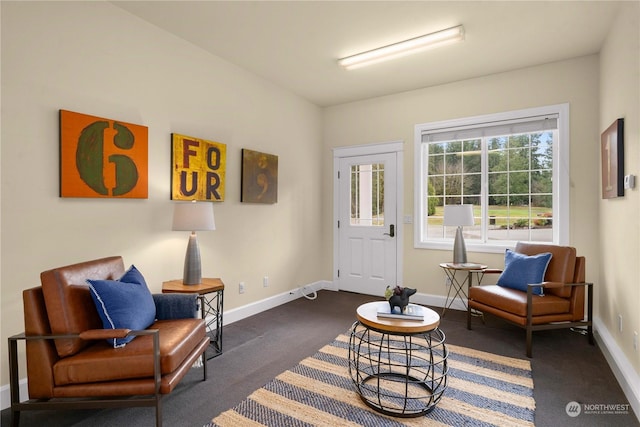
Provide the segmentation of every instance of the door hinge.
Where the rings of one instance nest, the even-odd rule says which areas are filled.
[[[339,180],[340,178],[340,171],[338,171],[338,176],[337,174]]]
[[[337,272],[337,276],[339,279],[340,275],[340,271],[338,268]]]
[[[337,227],[340,228],[340,222],[338,219],[337,223]]]

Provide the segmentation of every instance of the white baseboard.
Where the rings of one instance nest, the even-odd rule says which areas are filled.
[[[612,370],[639,421],[640,421],[640,374],[636,372],[628,359],[619,347],[606,327],[599,317],[594,318],[594,336],[601,350]]]
[[[325,289],[330,290],[335,290],[331,281],[319,281],[271,297],[229,310],[224,310],[223,321],[223,325],[227,325],[262,312],[302,297],[305,295],[312,296],[313,292]]]
[[[0,386],[0,410],[8,409],[11,405],[10,394],[10,388],[8,384]],[[27,387],[28,387],[26,378],[19,381],[20,396],[21,400],[26,400],[28,397],[28,392]]]
[[[427,294],[417,293],[411,297],[412,302],[424,305],[435,307],[445,307],[445,304],[449,305],[449,302],[445,296],[433,295]],[[466,312],[466,306],[463,301],[457,298],[450,302],[451,304],[448,309],[460,310]]]

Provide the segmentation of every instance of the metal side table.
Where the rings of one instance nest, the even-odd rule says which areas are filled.
[[[441,317],[434,311],[425,307],[421,307],[424,314],[424,320],[413,320],[378,318],[377,312],[390,309],[387,301],[362,304],[357,310],[357,320],[352,326],[349,344],[349,373],[363,402],[373,409],[384,414],[397,417],[417,417],[432,411],[441,398],[447,386],[448,362],[448,351],[445,345],[445,334],[438,328]]]
[[[210,346],[211,352],[207,353],[207,360],[222,354],[223,311],[224,284],[220,278],[202,278],[200,284],[194,285],[185,285],[182,280],[175,280],[163,282],[162,293],[196,293],[202,296],[201,315],[205,321],[206,331],[210,338]]]

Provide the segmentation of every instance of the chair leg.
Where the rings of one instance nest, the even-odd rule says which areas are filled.
[[[17,340],[11,338],[8,340],[9,352],[10,380],[11,416],[11,427],[18,427],[20,420],[20,411],[15,409],[16,406],[20,401],[19,380],[17,348]]]
[[[470,308],[468,301],[467,304],[467,329],[470,330],[471,330],[471,306]]]
[[[532,331],[531,327],[528,326],[526,329],[526,354],[528,358],[532,358]]]
[[[205,352],[203,352],[201,356],[202,360],[203,368],[203,381],[206,381],[207,379],[207,366],[206,353],[206,349]]]
[[[161,396],[157,396],[156,405],[156,427],[162,427],[162,398]]]
[[[533,302],[532,300],[533,296],[531,286],[527,290],[527,310],[526,333],[526,353],[527,357],[532,358],[532,346],[533,324],[533,316],[532,312]]]
[[[14,411],[12,407],[11,412],[11,427],[18,427],[20,422],[20,411]]]
[[[587,320],[588,324],[587,326],[588,338],[590,345],[595,345],[593,333],[593,328],[592,324],[593,320],[593,285],[587,285],[587,295],[588,299],[587,304]]]

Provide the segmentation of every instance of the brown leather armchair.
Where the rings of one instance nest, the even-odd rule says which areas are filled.
[[[526,292],[497,285],[472,286],[469,291],[467,314],[467,328],[471,329],[472,310],[492,314],[516,325],[526,329],[526,355],[532,358],[532,339],[533,331],[551,329],[569,328],[579,326],[586,326],[589,343],[593,345],[592,316],[593,283],[585,283],[585,258],[577,255],[574,247],[518,242],[514,252],[530,256],[548,252],[552,254],[542,284],[529,284]],[[534,295],[534,288],[543,288],[543,295]],[[585,320],[585,288],[587,292],[587,315]],[[501,269],[489,271],[500,273]]]
[[[207,377],[205,353],[209,343],[203,319],[189,318],[156,320],[147,330],[104,329],[85,279],[117,280],[125,273],[122,257],[110,257],[49,270],[41,274],[42,286],[23,291],[25,332],[9,338],[10,389],[12,426],[19,426],[20,411],[29,410],[73,409],[143,406],[155,407],[156,425],[162,425],[161,396],[171,392],[197,360],[202,359],[204,381]],[[20,402],[17,341],[26,341],[26,353],[29,400]],[[115,348],[106,339],[123,338],[132,335],[137,337],[123,347]],[[175,297],[189,297],[176,294]]]

